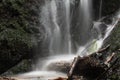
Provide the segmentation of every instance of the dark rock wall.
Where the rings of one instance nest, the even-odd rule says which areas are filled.
[[[120,4],[120,0],[102,0],[101,14],[101,16],[105,16],[113,14],[120,9],[120,5],[118,4]],[[100,10],[101,0],[93,0],[93,6],[94,10],[93,10],[95,17],[95,19],[98,19],[99,18],[99,14]]]

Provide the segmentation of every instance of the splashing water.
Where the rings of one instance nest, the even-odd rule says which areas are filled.
[[[61,57],[59,55],[63,53],[68,55],[69,53],[72,54],[72,48],[71,35],[70,31],[71,27],[70,23],[72,14],[71,16],[70,6],[75,3],[73,0],[62,0],[60,1],[56,0],[52,0],[48,2],[50,3],[45,4],[45,6],[43,7],[41,16],[43,16],[41,20],[46,22],[42,24],[46,27],[46,31],[49,35],[49,32],[47,30],[48,28],[52,36],[49,36],[50,40],[50,45],[49,49],[50,51],[50,56],[53,56],[52,54],[57,55],[56,58],[57,58]],[[112,31],[114,27],[118,22],[118,16],[116,16],[112,18],[112,22],[110,24],[106,24],[106,23],[102,21],[102,19],[93,22],[92,17],[92,0],[80,0],[79,3],[79,14],[80,18],[78,17],[79,18],[79,22],[80,32],[81,43],[84,43],[84,45],[82,44],[75,55],[84,56],[90,55],[90,54],[99,50],[102,46],[107,37],[109,36],[111,31]],[[48,64],[52,63],[52,61],[55,61],[53,57],[53,60],[48,59],[47,65],[48,67]],[[51,8],[50,11],[48,11],[46,12],[50,14],[42,15],[46,13],[45,9],[50,10],[47,8]],[[60,30],[56,30],[56,32],[55,33],[51,30],[58,29]],[[91,24],[93,24],[92,29],[91,28]],[[102,7],[102,3],[101,1],[101,6],[99,7]],[[45,17],[46,15],[47,17],[47,18]],[[55,25],[52,24],[56,24],[57,25]],[[45,68],[46,66],[46,65],[44,66]],[[70,58],[65,58],[68,59]],[[51,16],[51,20],[50,18]],[[50,21],[47,21],[48,20]],[[53,27],[55,28],[52,28]]]
[[[20,77],[20,80],[22,79],[21,78],[24,80],[47,80],[51,79],[51,80],[59,77],[63,77],[66,78],[68,76],[65,74],[60,72],[52,71],[35,71],[27,73],[20,75],[16,75],[19,79]]]
[[[119,20],[120,16],[119,18],[119,14],[116,15],[116,16],[112,18],[112,23],[110,24],[106,24],[103,22],[98,22],[100,21],[94,22],[94,26],[93,26],[96,30],[94,31],[97,31],[97,38],[94,38],[90,41],[84,46],[79,48],[78,53],[77,51],[78,55],[84,56],[89,55],[97,51],[101,48],[104,43],[104,42],[108,36],[109,36],[111,32],[117,24]],[[105,28],[104,32],[103,30],[102,27],[103,28]]]
[[[77,51],[73,55],[73,51],[72,48],[73,48],[72,44],[71,30],[70,32],[72,25],[71,27],[72,16],[73,16],[71,11],[71,4],[73,8],[73,6],[75,6],[76,1],[72,0],[45,0],[45,5],[42,7],[40,15],[41,15],[40,20],[41,24],[45,27],[46,32],[46,36],[49,41],[49,55],[51,55],[47,58],[43,58],[45,59],[41,61],[41,58],[38,62],[37,70],[45,70],[43,71],[37,71],[21,75],[19,76],[27,77],[31,76],[36,77],[40,76],[47,77],[56,77],[56,75],[60,77],[61,76],[63,75],[66,76],[65,74],[53,71],[47,71],[48,68],[51,63],[53,63],[61,61],[69,61],[73,60],[74,57],[78,55],[82,57],[85,56],[92,54],[94,52],[98,51],[102,46],[104,42],[118,22],[118,20],[120,17],[120,15],[119,14],[115,14],[118,15],[111,18],[112,22],[110,24],[106,24],[106,23],[102,21],[102,19],[95,21],[92,20],[92,0],[80,0],[79,3],[79,9],[78,14],[79,12],[79,17],[75,17],[78,18],[78,22],[75,22],[79,24],[77,24],[80,28],[80,35],[81,43]],[[90,25],[93,24],[93,26]],[[41,65],[42,63],[42,67]],[[51,76],[48,76],[49,75]]]
[[[58,55],[63,53],[63,54],[67,53],[71,53],[71,43],[70,28],[70,4],[71,0],[50,0],[52,1],[48,0],[45,0],[45,4],[42,9],[41,12],[41,22],[44,27],[45,27],[46,33],[47,36],[50,42],[49,47],[49,51],[50,55],[54,55],[58,54]]]

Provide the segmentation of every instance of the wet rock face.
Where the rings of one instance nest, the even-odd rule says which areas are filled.
[[[85,58],[80,58],[80,61],[79,59],[78,63],[75,68],[73,72],[73,75],[83,76],[89,80],[92,80],[96,78],[102,73],[105,71],[105,70],[99,62],[100,61],[93,57],[83,57]]]
[[[99,0],[93,0],[93,5],[94,11],[95,19],[99,18],[100,9],[100,5],[101,7],[101,16],[105,16],[115,13],[116,11],[120,9],[120,4],[119,6],[120,0]],[[101,1],[102,1],[102,5],[101,2]]]
[[[40,26],[39,19],[39,5],[42,5],[42,0],[9,0],[0,0],[0,33],[0,74],[6,71],[17,64],[22,60],[27,58],[31,58],[31,56],[33,57],[31,49],[32,49],[34,45],[36,46],[33,42],[31,37],[35,36],[34,37],[34,39],[38,39],[38,36],[40,39],[39,40],[40,42],[41,36],[40,38],[42,32],[42,27],[39,31],[39,24]],[[38,42],[37,40],[36,42]]]
[[[60,61],[60,62],[51,63],[48,67],[48,70],[59,71],[64,73],[68,73],[70,69],[71,63],[69,62],[64,61]]]

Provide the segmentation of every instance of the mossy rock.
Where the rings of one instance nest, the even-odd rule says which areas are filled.
[[[6,71],[20,62],[20,61],[29,57],[32,55],[33,55],[31,50],[35,45],[33,39],[40,37],[41,35],[40,29],[39,26],[39,13],[35,11],[39,11],[39,4],[38,6],[39,0],[6,0],[0,0],[0,74]],[[39,36],[38,35],[39,32]]]

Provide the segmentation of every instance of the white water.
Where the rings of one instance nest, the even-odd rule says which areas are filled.
[[[51,80],[59,77],[63,77],[66,78],[68,76],[65,74],[60,72],[54,71],[34,71],[32,72],[31,72],[23,74],[17,75],[17,79],[18,78],[26,80],[50,80],[51,78]]]
[[[101,48],[104,43],[104,42],[108,36],[109,36],[111,32],[117,24],[119,19],[119,16],[115,16],[117,17],[111,18],[113,19],[111,24],[108,25],[98,21],[99,22],[94,22],[94,26],[93,26],[97,31],[97,36],[99,37],[95,38],[94,38],[85,45],[79,48],[78,52],[76,53],[81,56],[86,56],[91,54],[97,51]],[[104,27],[106,27],[104,34],[103,36],[103,34],[100,27],[102,27],[104,26],[99,26],[102,24],[106,25]]]
[[[45,5],[42,7],[41,12],[41,19],[40,19],[42,24],[45,28],[46,32],[46,36],[49,40],[50,41],[49,44],[50,42],[49,47],[49,54],[52,55],[71,53],[72,52],[71,47],[71,43],[70,28],[70,4],[71,0],[45,0]]]
[[[51,63],[62,62],[66,62],[70,63],[74,58],[75,56],[76,58],[76,56],[72,54],[70,55],[60,55],[54,56],[48,57],[48,59],[44,61],[45,65],[40,69],[43,70],[47,70],[50,64],[51,66]],[[57,57],[59,56],[59,58]]]
[[[45,4],[41,9],[41,15],[40,20],[42,24],[45,28],[46,32],[46,37],[49,41],[50,44],[48,45],[49,47],[49,55],[47,58],[41,59],[38,62],[38,64],[36,68],[37,71],[35,71],[21,75],[19,75],[20,77],[27,78],[34,78],[34,80],[45,80],[52,78],[59,77],[66,77],[67,75],[63,73],[54,71],[48,71],[48,67],[53,63],[61,61],[69,61],[73,60],[74,57],[78,55],[82,57],[85,56],[89,55],[94,52],[95,52],[101,48],[104,43],[104,42],[106,39],[110,34],[113,29],[118,22],[119,15],[112,18],[112,22],[111,24],[107,24],[103,22],[100,22],[103,20],[93,21],[92,18],[92,1],[90,0],[80,0],[79,7],[79,16],[81,17],[75,17],[80,19],[77,20],[79,20],[80,34],[81,43],[85,43],[81,45],[80,45],[77,51],[73,55],[72,47],[71,32],[70,34],[71,24],[71,17],[74,15],[71,15],[71,5],[73,5],[75,4],[74,0],[45,0]],[[40,79],[35,79],[36,77],[40,77]],[[93,24],[93,26],[90,25]],[[39,71],[40,69],[42,71]],[[93,32],[90,32],[91,31]],[[41,78],[42,76],[42,79]]]

